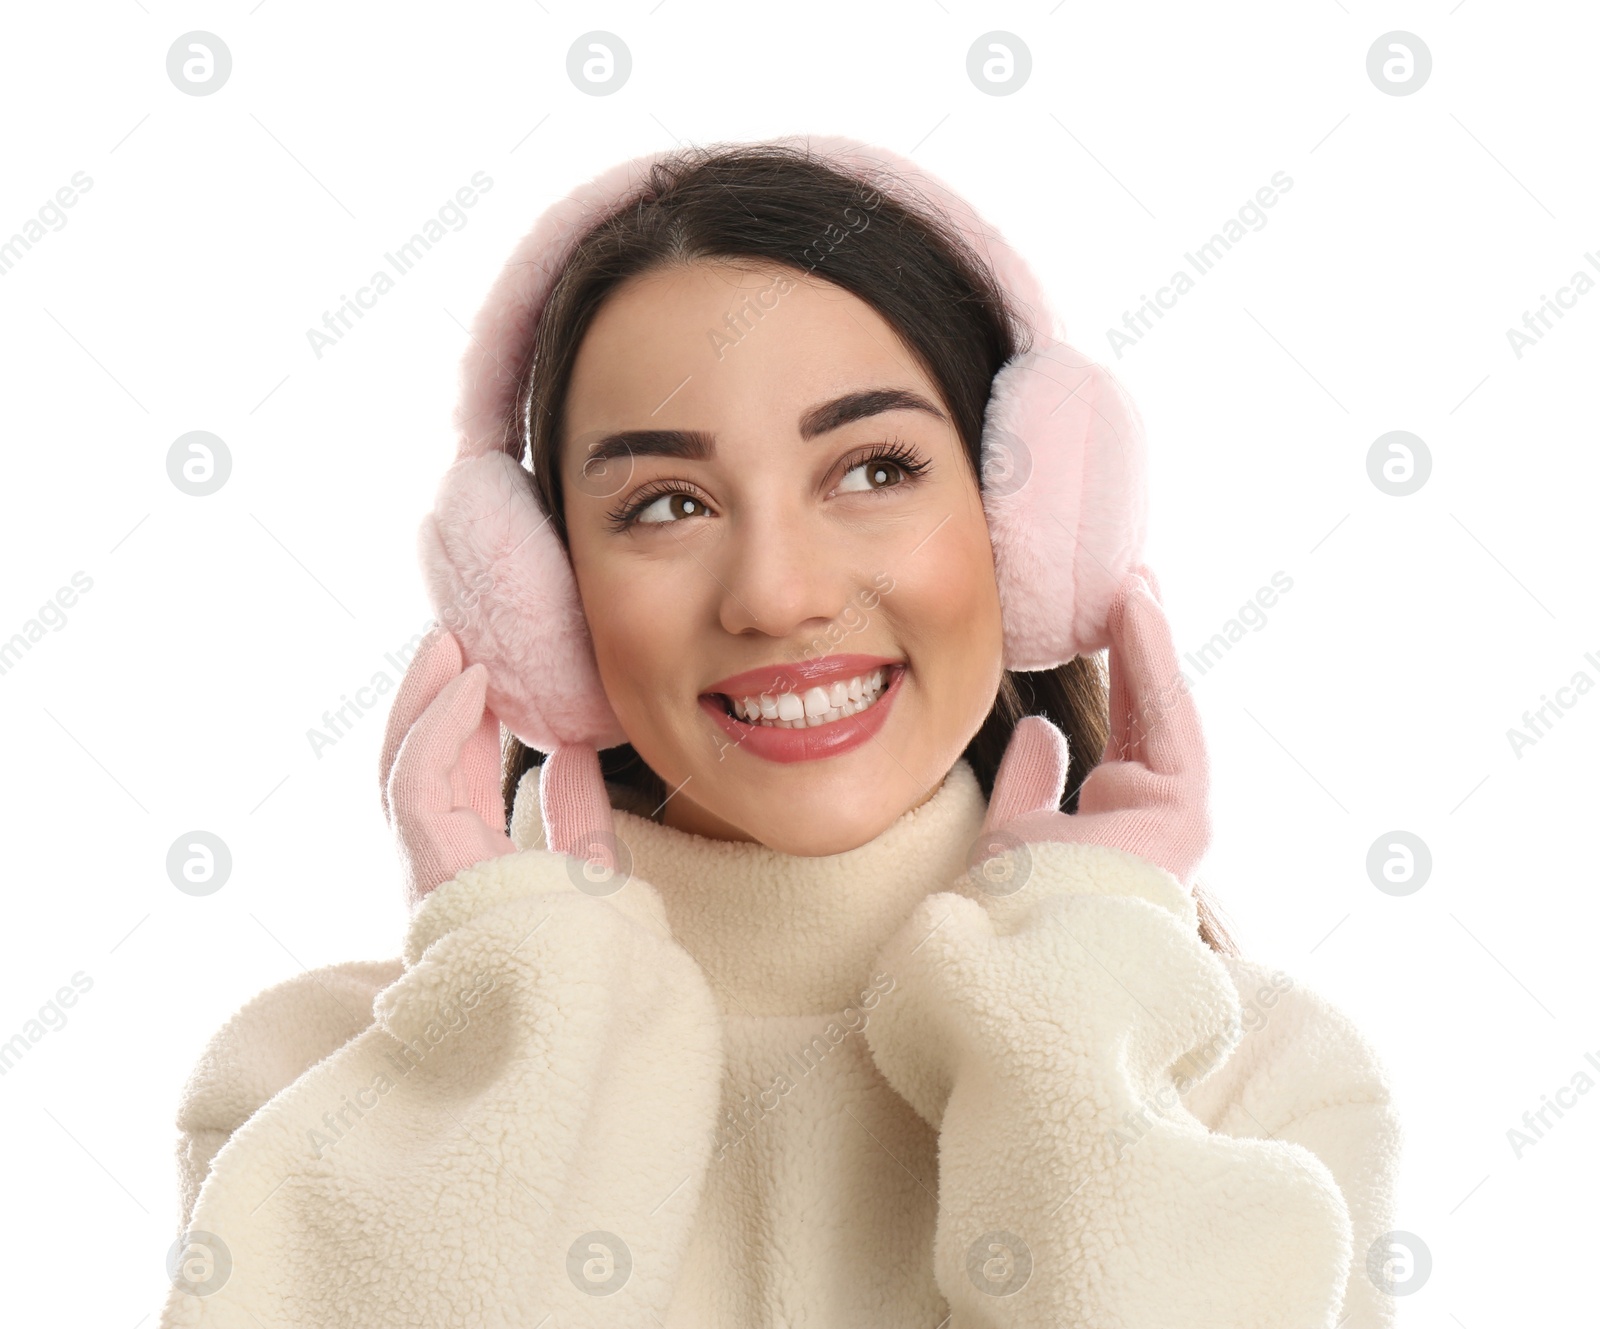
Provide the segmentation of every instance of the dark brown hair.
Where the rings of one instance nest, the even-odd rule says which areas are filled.
[[[684,148],[653,164],[639,200],[599,221],[575,246],[542,309],[505,429],[558,536],[567,544],[559,462],[566,391],[579,346],[603,301],[622,281],[654,269],[706,259],[790,269],[825,278],[869,304],[893,327],[939,387],[980,486],[983,420],[993,378],[1008,359],[1028,347],[1029,334],[990,271],[931,203],[914,208],[798,148],[778,143]],[[1061,809],[1074,813],[1082,783],[1103,754],[1108,728],[1108,686],[1100,652],[1045,671],[1005,672],[991,711],[963,753],[987,798],[1015,724],[1029,714],[1044,714],[1070,739],[1070,766]],[[665,784],[628,743],[600,753],[603,778],[633,790],[657,810],[666,797]],[[509,735],[502,788],[508,811],[522,776],[544,756]],[[1237,954],[1237,947],[1204,893],[1196,886],[1201,938],[1215,951]]]

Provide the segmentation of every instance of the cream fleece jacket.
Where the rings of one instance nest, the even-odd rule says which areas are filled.
[[[783,855],[758,844],[711,841],[657,824],[615,787],[616,831],[633,857],[630,877],[596,881],[544,846],[534,770],[517,791],[511,829],[519,852],[474,865],[434,891],[412,915],[401,959],[333,965],[279,983],[245,1005],[211,1040],[185,1088],[178,1118],[184,1267],[159,1316],[162,1327],[427,1326],[906,1329],[1174,1329],[1384,1329],[1394,1308],[1367,1273],[1368,1252],[1389,1229],[1402,1136],[1383,1066],[1346,1016],[1286,975],[1209,950],[1197,937],[1194,900],[1168,872],[1124,851],[1054,844],[1023,845],[983,878],[964,869],[987,808],[972,768],[960,760],[935,795],[863,847],[824,859]]]

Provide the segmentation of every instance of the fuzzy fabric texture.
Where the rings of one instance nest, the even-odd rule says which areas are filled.
[[[608,748],[626,741],[626,735],[605,696],[570,560],[534,497],[528,473],[508,453],[496,452],[456,461],[441,480],[434,507],[418,530],[418,554],[431,602],[441,624],[456,636],[467,664],[484,663],[488,670],[487,705],[511,732],[545,753],[567,744]]]
[[[1025,671],[1047,669],[1107,645],[1107,616],[1119,586],[1141,560],[1147,525],[1146,449],[1142,421],[1128,396],[1107,369],[1063,343],[1041,345],[1008,363],[996,376],[985,417],[983,499],[995,561],[1002,610],[1005,667]]]
[[[461,366],[455,416],[457,456],[419,533],[418,554],[434,611],[459,639],[466,661],[488,665],[490,706],[517,738],[547,754],[562,745],[616,746],[627,739],[602,690],[570,563],[523,470],[513,421],[518,378],[530,355],[539,314],[575,245],[594,224],[648,191],[650,168],[669,153],[664,149],[615,165],[574,189],[542,214],[510,255],[476,315]],[[989,267],[1021,318],[1029,345],[995,377],[980,456],[1003,617],[1005,665],[1012,670],[1044,669],[1105,646],[1105,614],[1122,579],[1139,560],[1145,537],[1145,446],[1140,418],[1107,370],[1065,344],[1042,287],[1024,259],[955,190],[907,157],[846,137],[789,135],[769,142],[810,151],[862,180],[865,216],[876,188],[954,230]]]
[[[1088,845],[1023,844],[981,873],[965,870],[987,809],[974,773],[961,760],[934,796],[863,847],[823,859],[783,855],[756,843],[710,841],[647,820],[642,803],[613,787],[616,829],[633,875],[606,879],[544,848],[536,769],[525,775],[512,808],[513,854],[475,865],[440,887],[414,913],[399,960],[329,966],[269,988],[219,1030],[194,1070],[179,1113],[182,1215],[202,1257],[225,1244],[232,1273],[206,1296],[173,1289],[161,1326],[654,1325],[686,1329],[1104,1326],[1108,1329],[1387,1329],[1394,1306],[1366,1277],[1366,1251],[1390,1228],[1401,1135],[1382,1065],[1345,1016],[1286,976],[1209,950],[1197,937],[1194,900],[1171,875],[1128,852]]]

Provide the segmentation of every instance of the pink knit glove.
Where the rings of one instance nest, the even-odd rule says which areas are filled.
[[[393,829],[403,865],[409,902],[414,909],[436,886],[455,877],[464,867],[517,850],[505,832],[506,814],[500,787],[500,727],[496,716],[486,708],[487,670],[481,662],[463,671],[460,645],[451,633],[439,627],[422,641],[397,692],[389,713],[380,767],[380,783],[385,816]]]
[[[1058,811],[1070,758],[1066,737],[1042,715],[1019,722],[997,772],[983,833],[996,839],[996,850],[1018,843],[1049,841],[1098,844],[1127,850],[1171,872],[1189,890],[1210,839],[1208,762],[1198,712],[1178,665],[1170,627],[1158,599],[1153,572],[1142,564],[1124,582],[1109,614],[1110,655],[1109,680],[1110,729],[1103,758],[1085,780],[1074,816]]]

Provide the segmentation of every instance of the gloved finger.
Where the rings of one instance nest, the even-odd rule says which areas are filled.
[[[1139,761],[1158,773],[1203,776],[1205,768],[1205,751],[1198,713],[1189,686],[1179,667],[1168,619],[1143,579],[1136,577],[1123,606],[1119,629],[1122,660],[1126,673],[1125,687],[1132,712],[1133,740],[1127,759]]]
[[[455,772],[466,740],[481,726],[487,687],[487,668],[479,662],[449,681],[427,706],[406,735],[396,755],[388,787],[390,805],[396,820],[448,812],[458,807]]]
[[[379,784],[384,817],[393,826],[393,815],[389,794],[392,772],[399,749],[418,718],[447,682],[462,672],[462,657],[459,644],[450,631],[437,626],[422,641],[412,659],[391,704],[380,759]]]
[[[1091,771],[1080,788],[1077,815],[1086,818],[1109,812],[1124,812],[1137,808],[1166,803],[1170,795],[1171,778],[1157,775],[1139,762],[1102,762]]]
[[[1149,585],[1153,595],[1159,604],[1163,602],[1159,584],[1153,571],[1147,563],[1140,562],[1134,569]]]
[[[502,737],[500,720],[486,704],[479,723],[464,744],[454,772],[455,805],[472,808],[487,825],[502,829],[506,826],[506,811],[502,788]]]
[[[1059,809],[1069,766],[1069,741],[1057,726],[1043,715],[1027,716],[1018,722],[1008,742],[995,778],[983,827],[984,835],[993,833],[1018,817],[1035,811]]]
[[[546,829],[547,849],[593,861],[613,871],[618,868],[612,807],[601,774],[597,751],[589,745],[557,745],[541,764],[539,794],[542,819]]]

